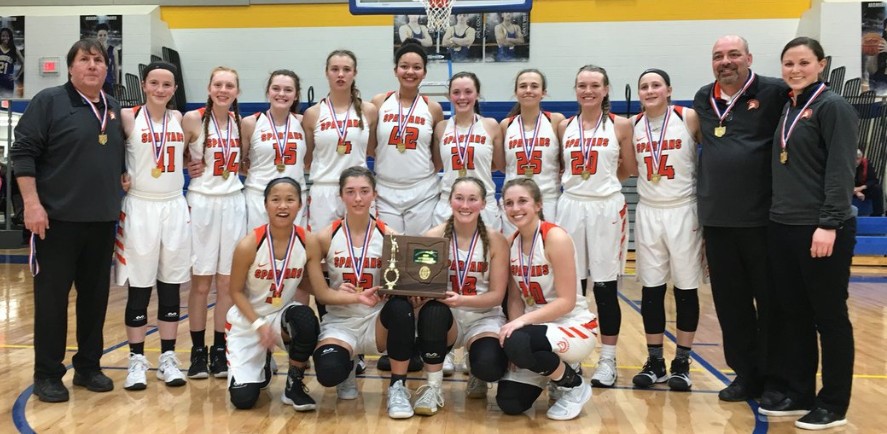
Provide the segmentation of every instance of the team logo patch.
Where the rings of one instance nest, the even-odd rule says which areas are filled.
[[[807,108],[801,113],[800,118],[803,119],[809,119],[811,118],[813,114],[813,110],[811,108]]]
[[[565,353],[569,350],[570,346],[567,340],[563,339],[557,343],[558,351],[560,353]]]
[[[760,103],[759,100],[755,99],[750,99],[747,104],[747,110],[752,110],[756,109],[760,107]]]

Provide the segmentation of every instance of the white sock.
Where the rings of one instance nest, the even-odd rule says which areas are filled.
[[[600,351],[600,358],[605,359],[616,360],[616,345],[612,345],[602,344]]]
[[[442,388],[443,371],[438,371],[436,372],[427,372],[427,381],[429,385],[436,388]]]

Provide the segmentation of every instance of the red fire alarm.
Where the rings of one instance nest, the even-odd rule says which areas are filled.
[[[61,58],[57,57],[43,57],[39,59],[39,70],[41,75],[55,75],[59,74],[59,70],[61,63]]]

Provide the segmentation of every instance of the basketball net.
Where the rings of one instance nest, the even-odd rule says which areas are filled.
[[[443,31],[449,24],[449,19],[451,15],[454,0],[422,0],[425,7],[427,19],[427,26],[430,31]]]

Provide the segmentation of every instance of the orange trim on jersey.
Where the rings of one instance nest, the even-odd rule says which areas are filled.
[[[225,326],[225,328],[226,332],[230,332],[230,331],[232,328],[232,324],[226,321]]]
[[[555,224],[547,221],[542,221],[540,227],[540,233],[542,238],[543,244],[543,246],[546,239],[547,235],[550,229],[557,227],[559,227]]]
[[[254,234],[256,238],[257,247],[261,244],[264,239],[266,235],[266,225],[262,225],[255,228],[254,229]]]
[[[337,219],[331,223],[331,234],[334,235],[338,229],[342,226],[343,222],[343,220],[341,219]]]
[[[674,112],[681,120],[683,120],[684,112],[684,107],[676,105],[672,107]]]
[[[115,253],[116,256],[119,263],[126,265],[126,260],[124,256],[118,253]]]
[[[593,319],[593,320],[588,322],[584,324],[582,324],[582,327],[592,331],[593,333],[597,333],[594,331],[599,327],[597,319]]]
[[[300,226],[296,225],[294,225],[297,237],[303,246],[303,249],[306,245],[306,236],[305,229]]]
[[[588,339],[588,336],[575,327],[570,327],[569,329],[575,333],[581,338],[584,339]]]
[[[376,223],[376,227],[384,237],[387,227],[385,223],[374,217],[373,219],[374,219]]]
[[[395,95],[395,91],[388,91],[385,96],[384,100],[388,100],[394,93]]]
[[[571,338],[576,337],[568,331],[568,329],[559,326],[558,329],[568,337],[569,337]]]
[[[610,112],[608,114],[609,119],[610,117],[611,122],[614,122],[615,124],[616,116],[614,113]]]

